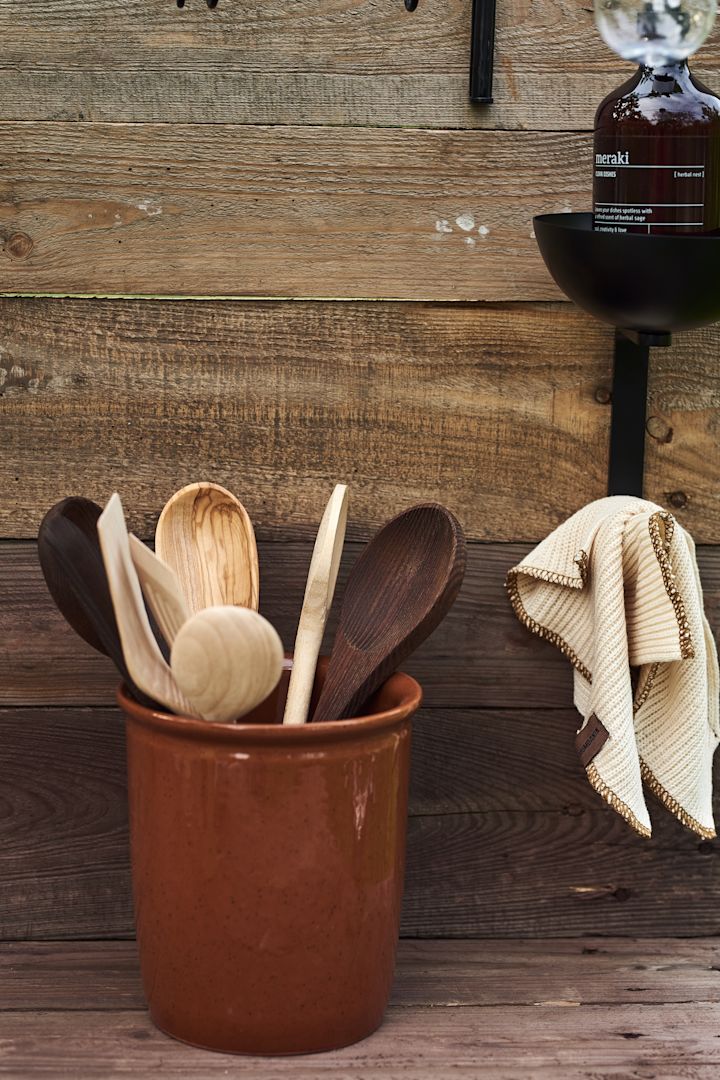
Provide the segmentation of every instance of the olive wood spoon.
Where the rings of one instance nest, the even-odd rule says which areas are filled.
[[[251,609],[237,606],[217,606],[206,608],[192,616],[179,631],[171,651],[171,666],[176,683],[202,719],[223,723],[232,722],[249,712],[269,695],[278,683],[283,669],[283,646],[275,628],[262,616]]]
[[[97,522],[98,535],[126,665],[135,684],[145,693],[176,713],[192,716],[195,712],[177,687],[171,671],[160,650],[152,631],[144,604],[140,584],[131,558],[129,540],[120,497],[114,492]]]
[[[102,511],[93,501],[79,497],[62,499],[48,511],[41,524],[38,536],[38,550],[41,567],[50,593],[58,608],[72,628],[91,646],[112,660],[132,695],[144,705],[155,708],[156,702],[142,693],[129,674],[124,657],[97,532],[97,521]]]
[[[336,485],[324,512],[314,546],[295,643],[291,673],[283,720],[285,725],[297,725],[306,723],[319,654],[327,620],[332,604],[343,546],[347,520],[347,486]]]
[[[235,496],[217,484],[207,482],[188,485],[173,495],[164,507],[157,524],[155,538],[155,551],[159,558],[174,571],[179,581],[191,614],[208,607],[228,604],[257,609],[259,597],[259,573],[257,549],[253,527],[247,512]]]
[[[386,524],[371,540],[353,567],[345,591],[339,624],[322,691],[312,719],[316,722],[346,718],[357,714],[359,709],[392,672],[430,635],[450,609],[458,593],[465,571],[465,541],[461,525],[446,508],[437,504],[420,504],[405,511]]]

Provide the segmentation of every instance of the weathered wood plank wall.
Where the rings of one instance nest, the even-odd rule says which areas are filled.
[[[262,608],[292,643],[315,522],[334,479],[352,484],[352,524],[342,576],[378,522],[416,499],[443,498],[463,519],[471,542],[467,582],[453,615],[409,665],[426,686],[426,706],[416,725],[405,934],[420,936],[616,933],[703,934],[718,932],[718,852],[658,811],[651,843],[635,838],[590,790],[574,754],[570,672],[560,656],[519,627],[502,590],[505,570],[566,515],[605,491],[612,333],[561,301],[536,252],[530,223],[534,212],[587,208],[590,197],[589,132],[594,104],[625,75],[592,30],[591,6],[579,0],[498,0],[496,105],[484,110],[467,105],[470,0],[422,0],[412,15],[401,4],[221,1],[213,12],[196,0],[179,10],[171,0],[41,0],[26,6],[0,0],[0,292],[265,297],[270,300],[1,299],[0,322],[0,939],[130,936],[122,727],[112,703],[113,670],[65,627],[45,594],[32,541],[45,508],[62,495],[80,491],[100,501],[120,487],[134,529],[149,538],[163,500],[180,484],[207,475],[239,491],[258,527],[263,568]],[[702,544],[701,567],[713,626],[720,621],[719,330],[686,335],[653,357],[646,495],[671,507]],[[716,35],[697,70],[720,85],[720,37]]]

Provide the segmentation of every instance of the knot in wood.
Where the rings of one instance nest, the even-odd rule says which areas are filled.
[[[28,257],[33,249],[33,241],[27,234],[20,232],[15,232],[7,240],[5,244],[5,249],[11,257],[18,260],[22,260]]]

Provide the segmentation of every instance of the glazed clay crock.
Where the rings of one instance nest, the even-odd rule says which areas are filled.
[[[293,727],[281,726],[288,676],[286,671],[278,689],[241,724],[216,724],[154,712],[138,704],[121,687],[118,697],[126,718],[133,888],[143,986],[152,1019],[165,1033],[198,1046],[228,1052],[267,1054],[307,1053],[345,1046],[370,1034],[382,1021],[392,982],[403,882],[411,717],[421,702],[420,686],[406,674],[394,674],[375,695],[362,718]]]

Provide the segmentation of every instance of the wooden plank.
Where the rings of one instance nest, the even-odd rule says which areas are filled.
[[[668,507],[695,537],[712,534],[714,543],[720,519],[720,377],[717,345],[704,356],[696,351],[697,335],[677,335],[673,350],[658,349],[652,350],[650,367],[646,475],[646,496]]]
[[[505,572],[528,551],[528,545],[471,545],[463,588],[450,615],[404,667],[422,682],[426,706],[441,707],[554,708],[572,704],[571,669],[559,652],[524,629],[512,613],[504,587]],[[34,543],[0,543],[0,639],[4,661],[0,692],[0,705],[107,705],[113,702],[117,677],[113,665],[78,638],[54,607],[41,574]],[[277,628],[287,649],[293,645],[313,542],[292,543],[260,542],[259,549],[261,569],[260,609]],[[325,639],[325,651],[330,650],[347,573],[362,549],[358,542],[346,543],[334,605]],[[720,602],[720,580],[709,587],[708,603]],[[720,561],[709,551],[704,563]]]
[[[315,1080],[319,1077],[341,1077],[345,1080],[385,1080],[389,1077],[418,1080],[596,1080],[661,1077],[665,1080],[715,1080],[720,1064],[718,1038],[719,1004],[622,1005],[590,1005],[572,1008],[555,1005],[541,1007],[503,1006],[491,1008],[389,1008],[383,1026],[370,1038],[343,1050],[308,1057],[267,1059],[213,1054],[175,1042],[155,1029],[146,1014],[131,1011],[6,1013],[3,1017],[3,1052],[0,1074],[14,1077],[65,1076],[78,1080],[160,1074],[173,1080],[204,1080],[231,1075],[273,1080],[291,1076],[296,1080]]]
[[[571,667],[556,649],[526,631],[511,612],[504,586],[505,572],[528,552],[528,544],[470,544],[465,582],[451,614],[404,666],[424,687],[426,706],[436,709],[568,709],[572,708]],[[81,642],[53,606],[40,571],[34,543],[0,543],[0,635],[4,672],[0,685],[0,706],[63,705],[107,705],[112,702],[117,677],[111,663]],[[262,610],[278,629],[287,648],[292,648],[311,551],[310,541],[292,543],[260,542]],[[707,547],[698,551],[707,614],[716,635],[720,630],[720,549]],[[341,566],[337,596],[325,641],[325,651],[331,647],[342,590],[350,567],[361,550],[361,544],[348,542]]]
[[[262,536],[310,537],[334,479],[351,483],[351,536],[361,537],[413,500],[440,499],[455,509],[471,538],[487,540],[540,539],[584,502],[604,495],[610,408],[594,397],[611,380],[612,332],[567,305],[303,304],[22,300],[0,299],[0,537],[33,537],[45,511],[63,492],[82,492],[101,501],[118,486],[137,532],[151,536],[162,503],[179,485],[204,474],[240,491]],[[717,491],[719,394],[715,375],[720,328],[680,335],[671,350],[655,350],[651,367],[646,496],[669,506],[700,542],[720,542],[720,502]],[[685,492],[686,508],[671,506],[670,495]]]
[[[432,299],[485,301],[557,299],[560,295],[544,266],[531,231],[535,213],[589,208],[592,173],[590,136],[575,133],[278,127],[165,124],[4,123],[0,125],[0,229],[5,241],[0,267],[0,292],[49,293]]]
[[[523,937],[606,933],[703,935],[717,933],[717,847],[686,832],[662,809],[654,813],[656,831],[650,843],[639,838],[591,791],[574,756],[572,713],[423,713],[416,723],[403,933],[408,936]],[[29,940],[133,936],[127,842],[124,744],[121,718],[116,710],[0,710],[0,773],[3,777],[4,812],[0,819],[0,849],[3,853],[3,903],[0,909],[0,939]]]
[[[702,842],[662,810],[650,805],[654,833],[651,842],[637,836],[612,810],[527,813],[498,811],[481,814],[464,814],[415,817],[410,820],[406,889],[403,913],[404,936],[509,937],[581,936],[601,929],[603,934],[657,935],[715,935],[720,929],[717,907],[717,843]],[[517,772],[516,781],[521,786],[525,778]]]
[[[405,666],[424,686],[426,704],[437,707],[532,708],[562,708],[572,701],[570,668],[558,652],[523,629],[509,610],[503,584],[505,570],[527,551],[527,545],[472,545],[464,587],[451,615]],[[88,705],[108,703],[112,698],[117,679],[113,666],[78,639],[51,604],[37,564],[33,545],[0,545],[0,579],[5,587],[6,602],[0,613],[0,626],[9,666],[0,691],[0,703],[7,705],[58,704]],[[262,563],[270,580],[262,599],[262,610],[278,628],[288,647],[292,645],[310,551],[309,544],[260,544]],[[720,556],[715,549],[699,550],[707,611],[714,628],[720,627]],[[344,557],[338,586],[341,591],[349,568],[360,550],[360,545],[351,544]],[[336,606],[327,631],[325,651],[330,648],[338,613]]]
[[[718,939],[662,939],[587,938],[574,939],[400,941],[392,1003],[397,1008],[520,1005],[645,1005],[718,1003],[720,947]],[[145,1010],[135,942],[99,942],[5,943],[0,946],[0,1013],[43,1010]]]
[[[103,503],[114,488],[120,490],[134,530],[152,536],[160,508],[175,489],[194,479],[211,478],[239,492],[261,536],[312,537],[334,481],[350,483],[350,537],[365,538],[389,517],[416,501],[441,500],[457,512],[470,538],[500,540],[540,538],[586,500],[604,495],[610,409],[595,399],[596,387],[607,385],[612,365],[612,332],[565,305],[535,307],[380,304],[155,303],[0,300],[0,488],[0,537],[33,537],[45,510],[63,493],[80,492]],[[693,337],[693,344],[708,365],[720,339],[720,331]],[[695,485],[710,484],[700,470]]]
[[[128,0],[120,6],[110,0],[34,0],[33,6],[0,3],[3,52],[0,61],[0,92],[5,120],[153,121],[207,123],[320,124],[542,129],[588,129],[598,103],[626,74],[594,30],[591,5],[573,0],[559,6],[550,0],[508,0],[498,6],[493,107],[471,107],[467,96],[471,15],[466,4],[424,0],[410,16],[402,4],[321,5],[309,0],[288,7],[279,0],[268,0],[262,7],[245,0],[222,1],[214,11],[190,0],[181,12],[170,0]],[[698,58],[698,74],[716,86],[720,51],[716,33]]]

